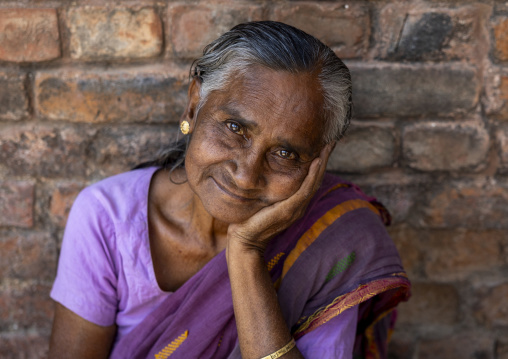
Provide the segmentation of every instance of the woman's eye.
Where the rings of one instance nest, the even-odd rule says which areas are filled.
[[[291,160],[296,158],[296,157],[295,153],[285,150],[280,150],[276,153],[282,158]]]
[[[231,131],[236,134],[240,135],[244,135],[244,131],[242,127],[237,123],[233,122],[227,122],[226,124],[230,131]]]

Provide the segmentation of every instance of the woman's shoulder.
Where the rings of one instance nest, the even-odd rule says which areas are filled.
[[[112,176],[101,180],[89,186],[82,190],[76,199],[74,206],[96,208],[98,206],[116,220],[129,220],[134,214],[146,212],[146,206],[151,179],[158,168],[154,167],[137,169]]]

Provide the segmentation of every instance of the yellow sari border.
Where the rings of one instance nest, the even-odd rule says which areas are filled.
[[[325,307],[320,309],[306,319],[294,333],[294,337],[297,339],[307,333],[332,319],[346,310],[359,304],[381,293],[391,289],[399,288],[409,290],[410,286],[409,282],[406,278],[405,273],[396,273],[390,277],[376,280],[367,284],[360,285],[353,291],[342,295],[334,299],[332,303]]]
[[[336,220],[345,214],[351,211],[362,208],[367,208],[369,209],[378,215],[380,215],[379,210],[373,205],[366,200],[358,199],[346,201],[336,206],[327,212],[320,218],[301,236],[293,250],[289,254],[285,260],[281,277],[284,278],[284,277],[302,253],[318,238],[320,234]]]

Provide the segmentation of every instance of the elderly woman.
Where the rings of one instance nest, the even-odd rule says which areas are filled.
[[[256,358],[350,358],[354,355],[386,355],[385,341],[393,316],[392,309],[409,295],[409,283],[383,223],[388,217],[384,208],[353,185],[325,173],[328,157],[347,127],[351,116],[351,81],[348,69],[330,49],[313,37],[293,27],[275,22],[253,22],[237,26],[206,47],[203,54],[192,66],[187,107],[181,119],[182,139],[157,159],[130,172],[106,179],[84,190],[74,203],[64,236],[58,272],[51,295],[57,303],[50,350],[51,358]]]

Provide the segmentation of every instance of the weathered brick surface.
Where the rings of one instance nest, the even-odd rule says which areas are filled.
[[[480,296],[480,300],[475,309],[475,315],[479,322],[490,327],[501,327],[508,328],[508,301],[505,299],[508,298],[508,283],[503,283],[490,288],[486,288],[481,291]]]
[[[348,172],[366,172],[375,168],[391,166],[395,158],[396,140],[394,135],[390,129],[375,127],[369,127],[365,128],[353,127],[348,132],[346,137],[337,143],[336,147],[330,157],[328,164],[327,169],[331,171]]]
[[[262,20],[262,7],[256,4],[244,4],[230,3],[226,6],[223,4],[211,4],[203,3],[198,6],[191,4],[171,4],[168,9],[166,34],[167,32],[168,53],[170,57],[196,58],[202,54],[203,47],[234,26],[239,23],[258,20]]]
[[[401,116],[415,116],[441,114],[447,114],[455,111],[460,112],[473,108],[477,103],[479,92],[478,81],[475,69],[468,66],[432,65],[391,65],[387,64],[365,65],[355,65],[350,67],[355,88],[353,99],[355,106],[355,117],[370,117],[382,115]]]
[[[508,228],[508,189],[501,185],[494,185],[484,182],[471,184],[453,183],[433,189],[426,194],[427,198],[422,200],[419,204],[419,209],[420,213],[413,218],[414,223],[419,226],[424,226],[442,228],[472,228],[470,229]]]
[[[52,191],[50,199],[49,212],[52,220],[56,225],[60,227],[64,227],[66,223],[69,212],[75,199],[79,193],[84,187],[83,183],[70,182],[66,182],[57,184],[56,188]]]
[[[413,282],[412,295],[410,301],[401,304],[399,312],[400,316],[399,320],[401,324],[409,324],[413,326],[432,325],[452,325],[456,324],[459,318],[459,296],[457,291],[453,286],[445,284],[425,283]]]
[[[485,159],[490,146],[489,135],[483,124],[476,122],[447,123],[433,122],[426,122],[408,126],[404,129],[402,137],[403,153],[405,160],[411,168],[426,171],[448,171],[467,170],[486,163]]]
[[[176,129],[168,126],[162,127],[153,127],[131,126],[132,127],[114,128],[107,128],[98,132],[93,142],[90,152],[90,159],[93,163],[94,171],[88,174],[95,176],[104,176],[116,174],[129,169],[142,162],[154,159],[158,152],[163,149],[175,139],[177,135],[182,136]]]
[[[0,226],[10,226],[26,228],[32,227],[34,221],[33,216],[34,194],[34,183],[25,181],[0,181]]]
[[[45,331],[50,330],[54,311],[54,306],[53,302],[49,297],[51,286],[48,284],[24,283],[14,282],[5,284],[0,287],[0,332],[4,331],[25,330],[29,329]]]
[[[493,28],[494,38],[494,54],[497,59],[501,61],[508,61],[508,17],[504,16],[500,16],[495,19]]]
[[[422,271],[425,255],[424,250],[425,246],[422,246],[421,236],[419,234],[422,232],[409,226],[400,225],[388,227],[388,230],[399,252],[402,262],[407,274],[411,280],[414,280],[422,277]]]
[[[502,340],[498,340],[496,344],[496,359],[508,359],[508,340],[504,339],[500,339]]]
[[[337,4],[331,3],[296,3],[285,4],[275,7],[270,17],[274,20],[284,22],[299,28],[316,37],[335,51],[338,56],[342,58],[354,58],[363,56],[368,48],[370,32],[370,19],[368,9],[362,4],[349,3],[345,4],[341,3]]]
[[[43,125],[22,125],[18,126],[11,126],[4,130],[0,131],[0,170],[13,175],[36,175],[46,177],[69,176],[79,176],[85,173],[86,155],[85,151],[89,134],[86,130],[70,127],[61,128]]]
[[[481,333],[459,333],[440,339],[422,341],[419,347],[418,359],[433,359],[437,358],[448,359],[460,358],[469,359],[476,359],[480,358],[485,359],[494,359],[494,350],[493,339]]]
[[[425,269],[425,273],[431,280],[440,281],[453,281],[462,280],[471,275],[483,272],[487,273],[500,268],[505,264],[504,258],[506,254],[501,251],[502,246],[507,233],[503,230],[487,230],[483,231],[473,230],[444,230],[422,231],[420,229],[418,238],[420,243],[424,243]]]
[[[472,60],[477,60],[488,52],[489,33],[484,26],[491,13],[491,7],[484,4],[469,4],[452,8],[440,7],[429,8],[423,7],[415,2],[393,2],[381,8],[377,17],[378,30],[373,33],[375,44],[374,55],[379,58],[402,61],[435,61],[465,59]]]
[[[0,357],[6,359],[40,359],[47,358],[49,346],[49,334],[35,334],[31,332],[8,332],[4,333],[0,333]]]
[[[25,62],[34,62],[50,60],[60,57],[60,39],[58,25],[57,13],[55,9],[20,9],[0,9],[0,61]]]
[[[185,105],[186,90],[185,86],[187,82],[185,75],[181,72],[159,66],[150,66],[136,69],[98,72],[75,70],[43,72],[38,74],[35,81],[35,92],[36,108],[39,116],[53,120],[62,120],[76,122],[88,122],[92,123],[113,121],[122,122],[177,122]]]
[[[28,115],[28,101],[24,85],[25,75],[16,73],[17,72],[12,73],[0,72],[0,120],[19,120]]]
[[[34,280],[52,281],[56,272],[56,267],[57,255],[55,242],[48,233],[27,232],[17,232],[4,234],[0,232],[0,251],[4,259],[0,263],[0,278],[5,279]]]
[[[501,164],[500,169],[504,172],[508,172],[508,126],[504,126],[500,128],[497,131],[496,135],[499,148],[499,155]]]
[[[502,121],[508,121],[508,73],[505,72],[498,69],[491,69],[485,79],[485,85],[486,97],[481,101],[485,104],[486,113],[491,116]]]
[[[163,40],[162,35],[162,24],[160,18],[153,8],[143,8],[139,9],[118,7],[118,8],[84,6],[71,8],[66,13],[66,25],[68,29],[70,40],[70,53],[72,58],[89,60],[94,59],[135,58],[144,58],[156,56],[161,52]]]

